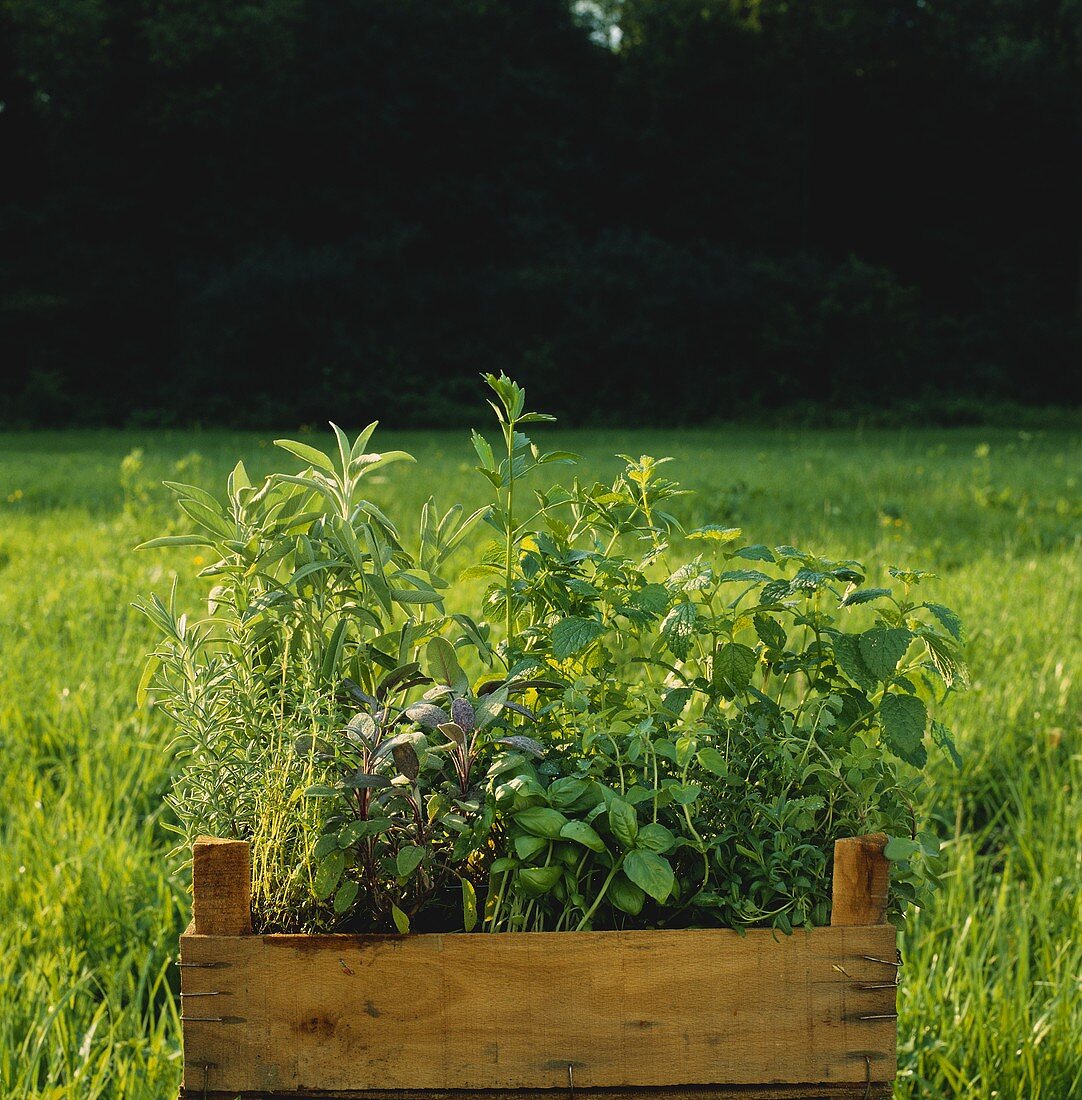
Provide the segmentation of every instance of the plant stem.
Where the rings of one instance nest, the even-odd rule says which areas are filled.
[[[511,655],[514,649],[514,618],[512,604],[514,536],[514,490],[515,484],[514,461],[514,420],[507,423],[506,434],[508,470],[505,542],[505,625],[508,669],[512,664]]]
[[[616,861],[603,883],[601,888],[597,896],[577,927],[575,931],[583,931],[589,923],[593,915],[606,893],[612,881],[622,866],[623,856]]]

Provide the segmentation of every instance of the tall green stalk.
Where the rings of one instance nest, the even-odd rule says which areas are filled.
[[[508,467],[506,502],[505,557],[505,626],[507,643],[507,662],[509,669],[513,663],[511,657],[515,647],[515,622],[512,599],[513,587],[515,533],[514,528],[514,489],[515,485],[514,454],[515,422],[512,418],[505,426],[505,437]]]

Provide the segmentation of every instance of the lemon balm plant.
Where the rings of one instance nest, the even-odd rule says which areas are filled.
[[[140,604],[163,633],[142,685],[176,722],[182,762],[171,800],[187,841],[201,833],[247,839],[253,848],[255,920],[264,930],[550,930],[633,927],[816,925],[829,919],[829,858],[834,838],[880,830],[890,835],[894,913],[923,898],[938,871],[937,843],[915,815],[930,742],[957,758],[950,732],[932,713],[948,694],[966,687],[961,624],[950,609],[920,598],[928,573],[893,568],[891,587],[871,587],[859,562],[827,560],[795,547],[749,543],[738,529],[712,524],[685,531],[672,508],[681,488],[662,473],[665,460],[626,457],[623,472],[609,484],[540,477],[538,471],[574,463],[574,455],[540,450],[522,429],[552,418],[527,410],[524,391],[505,376],[488,378],[499,435],[471,437],[492,502],[469,515],[457,503],[442,515],[431,500],[409,524],[365,496],[365,475],[408,454],[367,452],[375,424],[351,442],[337,427],[335,457],[293,440],[277,443],[307,467],[252,485],[240,463],[230,476],[225,502],[193,486],[171,485],[196,531],[143,545],[197,545],[210,551],[207,615],[194,622],[156,596]],[[473,560],[455,577],[453,554],[468,545]],[[485,584],[478,606],[467,605],[480,577]]]

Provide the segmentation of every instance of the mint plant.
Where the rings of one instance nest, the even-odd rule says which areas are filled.
[[[252,486],[240,465],[229,478],[227,505],[193,486],[172,486],[197,531],[144,545],[198,545],[214,551],[207,617],[194,624],[155,596],[141,605],[164,633],[143,683],[177,723],[183,763],[171,801],[187,840],[200,831],[249,838],[257,867],[256,914],[264,928],[567,930],[622,927],[813,925],[827,922],[833,839],[881,829],[891,836],[893,913],[925,900],[939,870],[938,845],[916,814],[930,743],[959,761],[950,731],[935,714],[948,695],[967,686],[960,621],[949,608],[920,598],[930,573],[892,568],[890,587],[871,586],[860,563],[749,542],[738,528],[713,523],[685,531],[678,517],[680,486],[664,475],[665,459],[623,456],[624,468],[610,484],[541,480],[537,472],[575,463],[573,454],[537,448],[522,428],[552,419],[527,409],[524,391],[507,377],[486,376],[499,429],[497,447],[475,430],[471,440],[492,500],[476,512],[425,504],[412,543],[384,510],[361,494],[366,473],[407,455],[366,453],[374,424],[352,442],[336,427],[336,458],[293,440],[278,443],[308,467]],[[452,581],[452,554],[469,544],[476,560]],[[479,606],[467,606],[464,581],[487,581]],[[479,520],[494,536],[478,546]]]

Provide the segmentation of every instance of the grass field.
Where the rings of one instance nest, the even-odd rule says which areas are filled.
[[[682,515],[740,524],[753,542],[789,543],[867,562],[874,577],[892,563],[930,568],[939,574],[930,597],[957,608],[969,627],[973,688],[949,713],[966,761],[958,773],[942,758],[926,805],[947,845],[949,873],[935,905],[908,923],[901,995],[899,1095],[1067,1099],[1082,1094],[1082,757],[1078,706],[1080,590],[1082,579],[1082,439],[1065,434],[988,431],[793,434],[729,431],[550,433],[545,441],[580,452],[591,475],[614,473],[616,451],[676,456],[670,472],[698,492],[682,501]],[[187,919],[186,887],[161,803],[171,770],[170,731],[152,710],[135,708],[135,688],[152,631],[128,606],[134,597],[197,571],[191,551],[131,553],[131,546],[177,522],[159,480],[168,476],[218,489],[238,455],[255,475],[288,460],[255,436],[221,433],[74,433],[0,436],[0,1096],[165,1098],[174,1095],[179,1078],[176,936]],[[401,433],[376,444],[412,450],[421,467],[394,467],[373,495],[379,501],[418,507],[431,490],[441,501],[482,498],[464,435]]]

